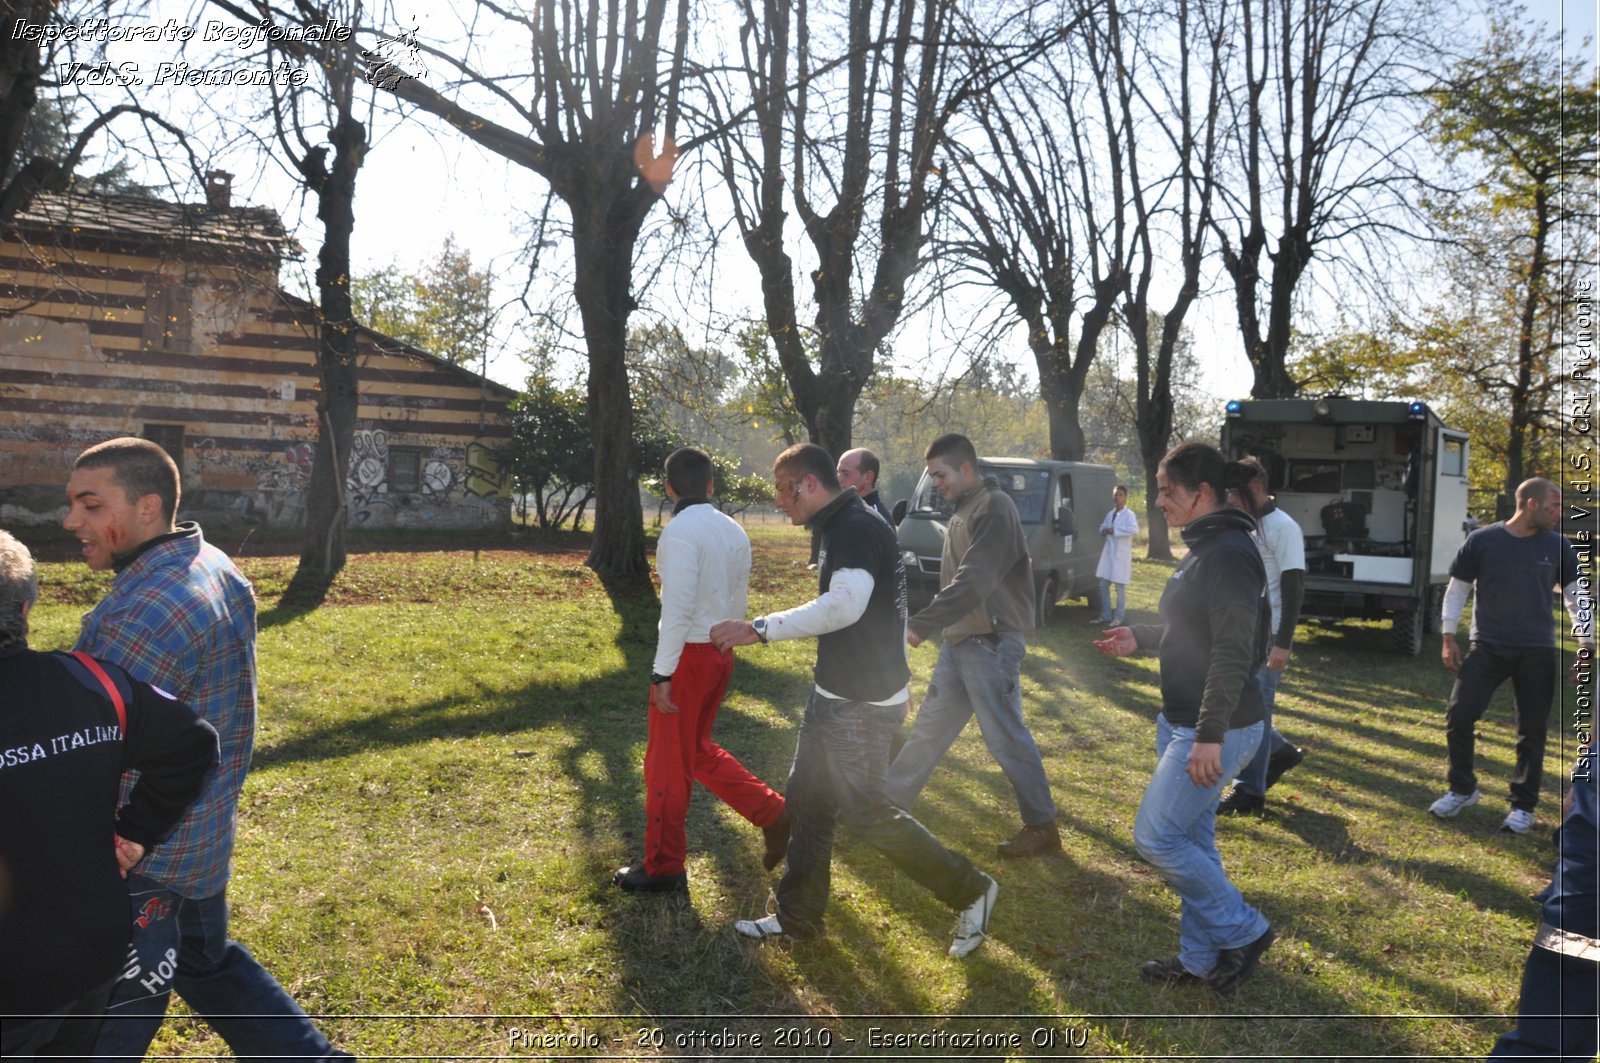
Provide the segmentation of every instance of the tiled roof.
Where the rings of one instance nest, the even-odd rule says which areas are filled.
[[[249,255],[276,259],[300,257],[303,248],[288,234],[277,212],[265,207],[235,207],[215,210],[203,204],[178,204],[134,196],[110,194],[39,193],[27,209],[18,214],[12,226],[22,232],[50,232],[59,237],[90,237],[164,248],[186,247],[211,251],[232,250]]]
[[[516,397],[517,390],[498,383],[467,367],[453,363],[421,348],[357,322],[357,331],[385,353],[410,358],[429,364],[438,369],[472,383],[485,385],[490,391],[508,399]],[[283,304],[314,319],[320,313],[315,303],[280,289],[277,294]]]

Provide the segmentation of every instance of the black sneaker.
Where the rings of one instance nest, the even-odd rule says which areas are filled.
[[[1275,931],[1269,926],[1256,940],[1242,947],[1220,950],[1216,965],[1204,980],[1214,993],[1224,998],[1232,996],[1239,986],[1254,974],[1261,956],[1275,940]]]
[[[1285,773],[1299,765],[1304,760],[1305,754],[1303,749],[1290,744],[1286,744],[1272,753],[1269,758],[1266,779],[1266,786],[1269,790]]]
[[[1184,968],[1177,958],[1165,960],[1152,960],[1141,964],[1139,971],[1141,978],[1148,982],[1172,985],[1199,985],[1203,979]]]
[[[1039,825],[1025,826],[1012,838],[998,844],[997,849],[1001,858],[1015,858],[1041,855],[1061,851],[1062,846],[1058,827],[1053,821]]]
[[[646,871],[642,862],[619,868],[612,877],[615,885],[628,892],[671,893],[687,893],[687,879],[686,872],[681,872],[674,875],[651,875]]]
[[[1245,792],[1235,786],[1220,801],[1217,810],[1217,815],[1240,815],[1260,812],[1264,807],[1264,798]]]

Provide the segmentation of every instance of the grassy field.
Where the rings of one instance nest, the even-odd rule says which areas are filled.
[[[1219,844],[1233,878],[1280,932],[1260,974],[1230,1001],[1142,984],[1136,963],[1175,952],[1177,899],[1133,852],[1131,822],[1151,766],[1157,696],[1154,659],[1110,660],[1093,651],[1083,603],[1062,607],[1057,624],[1034,637],[1024,666],[1025,704],[1060,806],[1066,850],[1059,858],[1000,864],[992,847],[1017,826],[1013,796],[972,726],[949,753],[915,811],[940,837],[995,874],[1001,888],[990,941],[966,962],[946,958],[951,914],[868,850],[844,840],[836,855],[829,937],[797,947],[762,946],[735,938],[732,920],[761,913],[772,879],[760,870],[760,834],[700,790],[689,817],[691,899],[626,896],[609,885],[610,870],[640,852],[645,693],[655,637],[655,599],[611,603],[576,551],[357,554],[321,609],[301,613],[278,606],[293,559],[244,558],[261,598],[259,739],[242,804],[232,897],[234,931],[342,1045],[367,1058],[966,1056],[993,1058],[1481,1058],[1511,1011],[1538,910],[1529,897],[1547,881],[1563,766],[1573,751],[1557,739],[1570,706],[1557,707],[1539,828],[1525,837],[1497,833],[1513,753],[1506,691],[1479,729],[1485,802],[1450,823],[1433,822],[1424,808],[1443,789],[1443,707],[1449,684],[1432,639],[1420,660],[1392,656],[1381,626],[1305,627],[1279,697],[1279,727],[1309,755],[1278,787],[1268,816],[1220,823]],[[814,654],[811,641],[743,649],[717,734],[751,768],[782,788]],[[815,592],[799,532],[757,525],[752,611],[795,605]],[[32,644],[64,648],[107,582],[74,563],[46,563]],[[157,1050],[180,1057],[226,1051],[202,1024],[183,1018],[166,1026]],[[1129,612],[1149,616],[1168,569],[1136,563]],[[931,645],[912,652],[919,694],[937,653]],[[969,1049],[952,1039],[978,1030],[990,1038]]]

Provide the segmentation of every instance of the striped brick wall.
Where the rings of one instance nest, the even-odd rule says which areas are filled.
[[[290,527],[300,519],[316,433],[316,308],[277,289],[275,259],[195,243],[146,249],[113,233],[30,233],[23,229],[0,245],[0,523],[59,520],[63,488],[73,458],[84,446],[119,435],[145,435],[178,447],[188,514]],[[514,392],[374,333],[362,332],[360,416],[348,476],[351,522],[371,526],[476,526],[505,519],[509,507],[490,450],[508,437],[505,409]]]

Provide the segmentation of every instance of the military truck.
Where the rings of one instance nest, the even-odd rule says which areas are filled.
[[[1041,628],[1051,621],[1058,601],[1098,594],[1095,572],[1103,541],[1097,530],[1100,519],[1111,509],[1116,477],[1111,466],[1071,462],[1001,457],[979,457],[979,476],[994,477],[1016,504],[1027,541],[1035,587],[1036,621]],[[909,605],[913,612],[925,606],[938,591],[941,557],[950,508],[924,471],[911,499],[895,503],[899,542],[907,573]]]
[[[1470,528],[1467,512],[1469,442],[1467,432],[1447,427],[1424,402],[1358,400],[1334,396],[1317,399],[1229,401],[1221,434],[1222,450],[1232,458],[1254,455],[1265,467],[1277,506],[1299,523],[1306,536],[1307,573],[1302,618],[1327,622],[1353,618],[1392,620],[1395,649],[1414,656],[1420,652],[1424,632],[1437,632],[1449,566]]]

